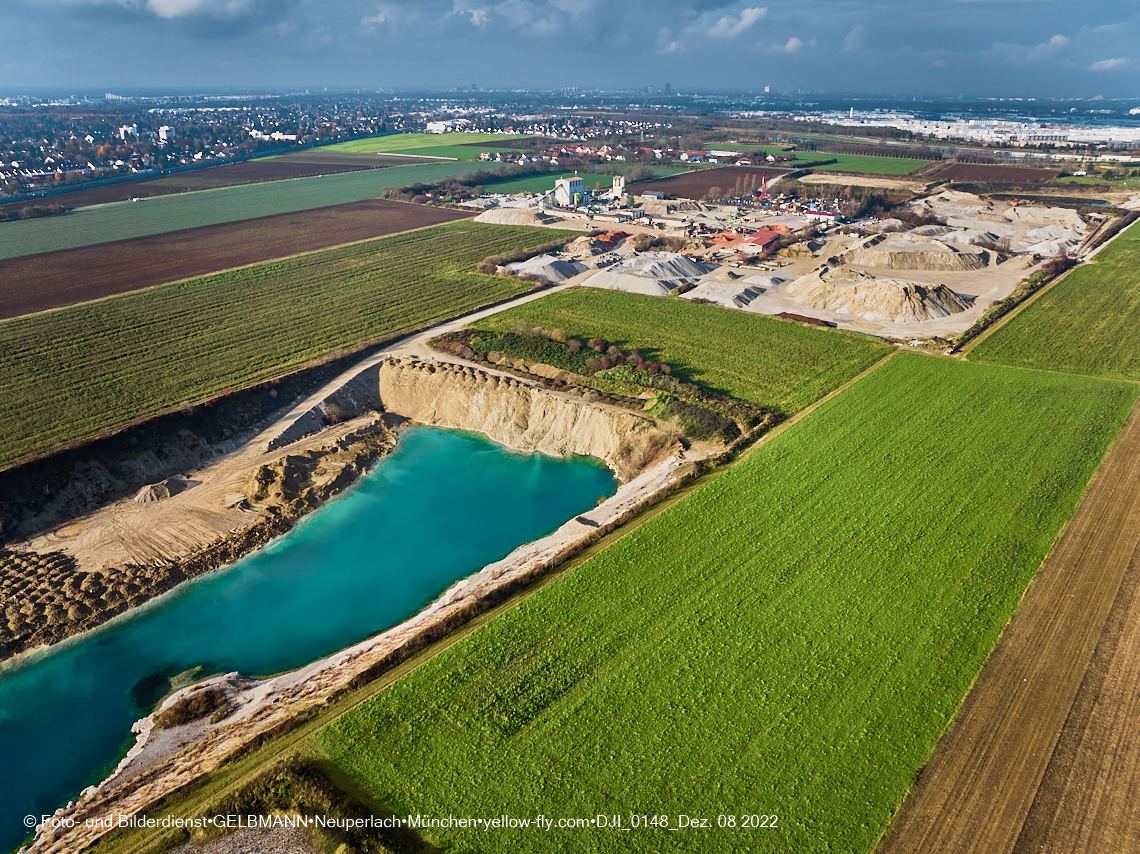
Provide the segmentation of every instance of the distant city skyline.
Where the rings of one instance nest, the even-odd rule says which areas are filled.
[[[769,83],[777,89],[949,97],[953,95],[1140,99],[1140,6],[1110,2],[1077,7],[1059,0],[948,0],[938,5],[895,0],[811,0],[780,6],[746,2],[650,0],[604,3],[599,0],[419,0],[413,3],[342,0],[8,0],[0,29],[0,92],[71,87],[200,89],[360,87],[365,89],[464,88],[547,88],[660,89],[670,82],[674,91],[760,91]]]

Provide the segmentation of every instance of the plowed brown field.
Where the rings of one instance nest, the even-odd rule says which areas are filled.
[[[954,163],[936,172],[935,179],[976,182],[1027,183],[1036,183],[1050,181],[1057,176],[1059,170],[1011,166],[961,163]]]
[[[879,854],[1028,854],[1032,852],[1123,852],[1140,850],[1140,811],[1136,805],[1140,782],[1140,406],[1098,470],[1054,550],[1041,569],[959,713],[905,801],[879,849]]]
[[[216,188],[349,172],[429,161],[405,157],[363,156],[305,151],[273,158],[247,161],[169,175],[157,178],[74,191],[34,200],[0,205],[0,210],[18,209],[34,205],[58,204],[70,209],[116,202]]]
[[[477,214],[381,200],[369,200],[237,222],[4,260],[0,260],[0,319],[23,315],[268,260],[470,217]]]

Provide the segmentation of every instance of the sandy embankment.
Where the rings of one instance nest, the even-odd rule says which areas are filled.
[[[311,488],[315,466],[297,468],[305,458],[299,448],[328,446],[330,429],[324,423],[329,410],[364,404],[387,410],[385,418],[477,431],[508,447],[560,455],[585,454],[605,460],[624,482],[615,496],[539,541],[521,547],[505,559],[454,585],[423,613],[384,634],[294,672],[256,683],[232,673],[206,683],[224,688],[236,710],[216,724],[199,722],[154,734],[152,717],[138,723],[139,742],[110,779],[61,812],[81,819],[78,828],[64,837],[55,832],[36,837],[34,851],[71,851],[90,843],[99,833],[83,826],[82,817],[138,812],[153,804],[157,798],[213,770],[234,749],[346,687],[357,676],[422,643],[481,607],[483,599],[524,582],[637,512],[646,500],[672,490],[685,475],[678,470],[683,464],[675,437],[647,416],[540,387],[494,371],[444,361],[386,357],[368,360],[355,374],[345,375],[336,387],[327,387],[257,438],[256,444],[222,462],[217,478],[208,469],[194,474],[198,483],[213,485],[198,495],[227,503],[235,496],[221,497],[231,477],[244,484],[246,500],[267,502],[274,494],[296,504],[296,487]],[[163,527],[178,526],[178,503],[201,486],[167,499],[119,508],[130,515],[164,510]],[[122,520],[110,515],[99,529],[108,537]],[[335,480],[330,471],[316,479],[323,483]],[[174,695],[169,704],[201,684]],[[350,425],[330,428],[334,434]],[[90,533],[90,522],[78,526]]]
[[[372,675],[388,661],[398,661],[401,649],[416,649],[439,627],[451,623],[488,596],[526,580],[579,549],[585,543],[636,514],[647,500],[671,491],[688,476],[689,467],[680,452],[674,452],[620,487],[616,494],[597,507],[564,524],[553,534],[518,548],[508,557],[453,585],[422,613],[389,631],[301,669],[262,681],[245,681],[237,674],[228,674],[178,692],[165,701],[164,709],[190,692],[216,686],[226,692],[236,710],[217,723],[197,722],[157,733],[153,728],[153,715],[135,724],[140,740],[106,782],[86,790],[76,803],[57,811],[56,818],[75,819],[75,827],[40,832],[28,852],[71,852],[92,844],[107,831],[85,826],[86,819],[144,813],[163,796],[216,770],[228,754],[255,737],[318,705],[366,672]]]

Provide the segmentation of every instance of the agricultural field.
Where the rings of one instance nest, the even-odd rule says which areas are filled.
[[[636,348],[646,360],[668,363],[679,379],[750,402],[778,407],[788,413],[800,410],[892,351],[892,347],[871,336],[807,326],[762,315],[684,300],[586,288],[572,288],[479,320],[478,327],[494,331],[513,331],[519,321],[528,327],[561,328],[571,337],[586,340],[593,337],[604,337],[626,352]]]
[[[387,189],[416,182],[433,183],[445,177],[461,175],[470,165],[450,162],[355,171],[348,173],[247,185],[181,195],[171,195],[75,211],[67,214],[0,224],[0,259],[18,257],[249,219],[343,204],[377,198]]]
[[[1019,313],[982,340],[968,354],[971,361],[1037,368],[1047,370],[1140,381],[1140,336],[1136,332],[1136,319],[1140,314],[1140,224],[1134,224],[1099,252],[1092,263],[1077,267],[1035,299]]]
[[[811,167],[813,172],[843,172],[895,176],[906,175],[924,166],[931,161],[901,158],[837,154],[831,154],[823,152],[814,152],[811,159],[824,160],[836,159],[837,163]]]
[[[379,200],[366,201],[211,226],[0,261],[0,279],[8,284],[0,293],[0,319],[11,318],[274,259],[471,217],[471,213]]]
[[[1052,181],[1060,170],[1056,168],[1048,169],[1013,166],[961,163],[952,163],[935,173],[938,180],[947,180],[973,182],[1035,183]]]
[[[15,209],[38,203],[51,203],[70,208],[78,208],[159,196],[249,184],[358,171],[398,165],[408,165],[408,159],[374,157],[366,159],[337,159],[334,155],[322,158],[315,152],[292,154],[227,164],[155,178],[87,189],[52,196],[41,200],[0,205],[0,210]]]
[[[543,229],[459,222],[315,253],[0,323],[0,390],[7,405],[0,416],[0,466],[118,424],[279,375],[332,352],[372,340],[387,338],[519,293],[527,283],[477,274],[473,268],[487,255],[548,242],[564,234]]]
[[[508,830],[432,829],[424,834],[433,845],[462,851],[613,851],[647,851],[871,851],[962,699],[1140,391],[1137,386],[1101,380],[901,354],[695,492],[320,732],[316,743],[368,794],[399,815],[596,817],[666,816],[674,829],[680,814],[712,820],[708,830]],[[776,816],[776,827],[743,829],[741,816]],[[730,815],[736,828],[718,828],[718,816]]]
[[[695,171],[689,171],[670,177],[637,184],[638,192],[659,192],[676,198],[703,199],[713,187],[718,187],[725,192],[732,192],[740,182],[742,192],[748,192],[749,188],[758,189],[763,175],[767,174],[768,180],[773,181],[779,176],[788,173],[792,169],[771,166],[765,167],[758,166],[748,167],[727,166]]]
[[[513,151],[510,147],[496,146],[495,143],[506,143],[518,139],[527,139],[530,137],[497,134],[446,133],[442,134],[408,133],[353,140],[325,147],[323,151],[363,154],[392,153],[436,157],[453,158],[463,161],[478,161],[481,151],[502,152]]]

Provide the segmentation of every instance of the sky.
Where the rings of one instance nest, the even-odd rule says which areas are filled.
[[[903,95],[1140,98],[1140,3],[1130,0],[1078,4],[1065,0],[804,0],[780,3],[660,0],[78,0],[4,0],[0,5],[0,96],[35,89],[177,88],[195,90],[345,87],[397,90],[478,86],[486,89],[571,87],[625,89],[671,84],[673,92],[761,90],[767,84],[779,89]]]

